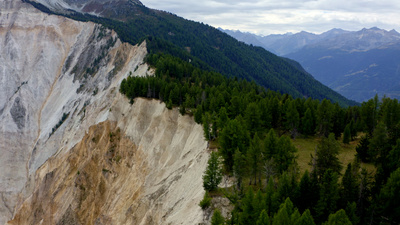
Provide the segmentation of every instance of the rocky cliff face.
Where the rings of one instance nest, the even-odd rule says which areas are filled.
[[[203,194],[201,177],[207,162],[206,144],[202,136],[202,128],[186,116],[180,116],[176,110],[166,110],[164,105],[156,101],[139,99],[132,105],[117,92],[121,80],[130,74],[142,76],[153,73],[142,61],[147,53],[145,43],[135,47],[121,43],[114,32],[92,23],[83,23],[42,13],[32,7],[17,0],[0,0],[0,154],[0,223],[21,224],[108,224],[148,224],[158,223],[191,224],[202,220],[202,213],[197,205]]]
[[[207,161],[207,155],[202,135],[202,128],[198,125],[188,116],[182,117],[177,110],[167,110],[164,104],[154,100],[137,99],[133,106],[129,105],[128,100],[119,96],[111,108],[110,119],[89,128],[88,132],[81,141],[70,150],[61,152],[52,157],[37,170],[35,177],[35,185],[33,193],[16,212],[13,220],[7,224],[195,224],[201,222],[203,213],[198,204],[203,194],[201,176]]]

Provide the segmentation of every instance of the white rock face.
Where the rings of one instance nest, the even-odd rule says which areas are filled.
[[[91,126],[107,120],[114,121],[139,150],[143,152],[149,169],[143,183],[145,192],[141,199],[145,206],[140,216],[144,225],[156,221],[160,223],[189,224],[201,221],[202,217],[201,211],[197,205],[203,194],[201,179],[207,161],[206,144],[202,136],[202,128],[186,116],[182,118],[176,110],[168,111],[163,104],[153,101],[138,100],[132,107],[125,98],[118,93],[119,84],[131,71],[136,77],[154,73],[143,62],[146,53],[146,45],[132,46],[120,42],[115,33],[92,23],[82,23],[61,17],[45,14],[18,0],[0,0],[0,185],[0,225],[5,223],[21,212],[41,185],[44,168],[53,168],[45,163],[52,156],[52,160],[68,155],[70,150],[80,142]]]

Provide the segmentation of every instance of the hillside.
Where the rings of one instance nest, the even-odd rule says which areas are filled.
[[[345,106],[357,104],[354,101],[350,101],[323,85],[308,74],[303,72],[281,58],[259,47],[249,46],[236,40],[228,35],[212,27],[196,22],[186,20],[169,13],[157,10],[149,9],[139,4],[135,4],[135,13],[126,17],[123,22],[112,17],[105,18],[95,17],[88,14],[74,13],[70,13],[66,16],[83,21],[95,21],[115,30],[121,39],[130,43],[135,44],[146,38],[151,41],[148,46],[148,52],[156,52],[160,51],[175,55],[185,60],[190,60],[202,68],[219,72],[229,77],[236,77],[255,82],[268,89],[290,94],[295,97],[310,97],[321,100],[326,98]],[[46,11],[42,5],[34,3],[35,6]],[[115,5],[117,12],[119,6]]]

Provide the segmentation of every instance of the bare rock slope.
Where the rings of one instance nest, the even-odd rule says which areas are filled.
[[[176,110],[167,110],[164,104],[154,100],[138,99],[132,106],[118,91],[121,80],[129,75],[142,76],[154,73],[143,62],[146,53],[146,43],[136,46],[121,43],[114,32],[92,23],[83,23],[43,13],[17,0],[0,0],[0,155],[0,224],[46,224],[106,224],[191,224],[202,221],[202,212],[197,205],[203,194],[201,179],[207,161],[206,144],[202,136],[202,129],[189,116],[180,116]]]

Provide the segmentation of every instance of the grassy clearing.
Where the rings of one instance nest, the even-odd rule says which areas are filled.
[[[315,150],[317,145],[320,140],[320,137],[313,137],[305,138],[299,137],[292,141],[298,150],[298,156],[297,160],[301,174],[306,170],[310,171],[311,167],[309,164],[311,160],[311,154],[315,155]],[[348,144],[343,144],[341,139],[337,140],[340,144],[341,148],[338,158],[342,163],[343,166],[342,175],[345,171],[346,167],[348,163],[352,163],[354,161],[356,153],[356,147],[361,139],[357,138]],[[361,166],[366,169],[370,172],[374,173],[375,169],[374,165],[362,163]]]

